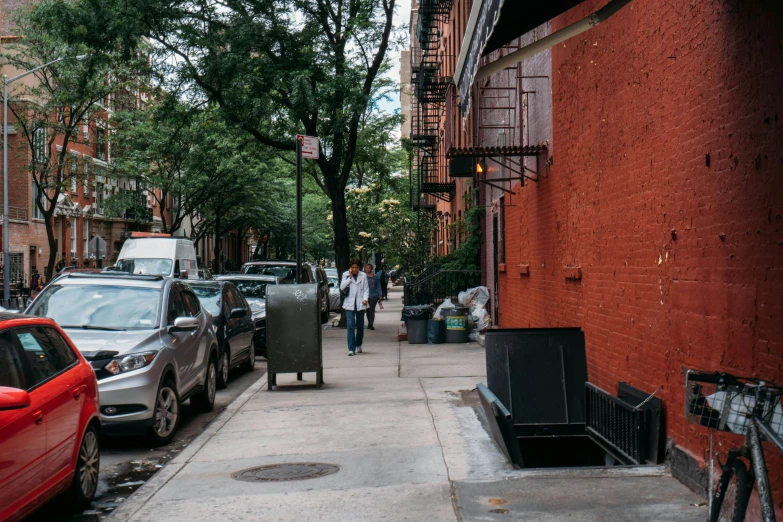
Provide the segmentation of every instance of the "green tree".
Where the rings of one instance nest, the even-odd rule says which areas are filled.
[[[21,71],[26,71],[60,58],[65,59],[33,73],[34,81],[14,83],[9,98],[9,108],[13,115],[23,144],[18,152],[28,163],[36,196],[34,203],[43,218],[50,252],[45,273],[50,278],[56,261],[57,251],[53,217],[60,195],[73,178],[84,181],[84,168],[70,156],[69,149],[73,143],[85,143],[84,126],[97,122],[103,125],[105,112],[103,104],[109,96],[124,93],[126,88],[138,92],[144,82],[144,60],[126,56],[122,57],[111,48],[97,50],[84,43],[67,42],[43,27],[42,14],[48,5],[45,0],[41,7],[17,12],[15,31],[24,37],[7,45],[7,52],[2,56],[9,65]]]
[[[180,85],[192,85],[198,91],[195,98],[205,98],[217,104],[227,120],[262,144],[279,151],[293,151],[295,133],[321,137],[321,150],[316,169],[308,170],[319,187],[330,199],[333,221],[335,255],[338,267],[345,270],[350,255],[345,195],[357,154],[357,145],[363,117],[376,109],[375,103],[392,85],[382,76],[386,66],[386,52],[393,39],[392,22],[395,0],[260,0],[208,3],[179,0],[56,0],[58,5],[50,7],[47,29],[66,35],[74,41],[86,41],[113,50],[119,41],[128,54],[146,37],[160,47],[173,70],[166,77],[172,78]]]

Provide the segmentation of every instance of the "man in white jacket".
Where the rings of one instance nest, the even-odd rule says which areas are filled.
[[[348,355],[352,356],[356,353],[362,353],[365,308],[368,306],[369,288],[366,274],[361,271],[361,260],[352,258],[349,270],[343,274],[340,285],[341,293],[348,287],[349,291],[343,302],[343,307],[346,311],[347,340],[348,346]]]

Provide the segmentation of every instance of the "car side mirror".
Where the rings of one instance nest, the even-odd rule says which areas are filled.
[[[174,325],[168,328],[169,333],[175,332],[186,331],[191,331],[196,330],[199,326],[199,322],[198,318],[194,317],[179,317],[174,320]]]
[[[188,271],[186,270],[181,270],[179,274],[179,278],[184,279],[188,279],[189,277]]]
[[[0,411],[19,409],[30,407],[31,401],[30,396],[25,390],[9,387],[0,387]]]
[[[332,282],[331,282],[327,284],[329,285],[328,286],[331,288],[332,288],[336,285]]]
[[[231,310],[230,314],[230,318],[234,319],[246,317],[248,311],[244,308],[235,308]]]

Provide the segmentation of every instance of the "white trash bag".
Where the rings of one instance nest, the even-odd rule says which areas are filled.
[[[480,332],[492,325],[491,317],[483,305],[476,304],[471,311],[471,316],[476,326],[476,330]]]
[[[456,306],[451,302],[450,298],[446,298],[442,304],[437,308],[433,316],[433,318],[441,318],[443,317],[441,312],[446,309],[453,308]]]

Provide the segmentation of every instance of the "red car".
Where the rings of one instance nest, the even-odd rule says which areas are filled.
[[[64,493],[68,502],[73,508],[82,510],[89,506],[97,488],[99,468],[99,439],[101,430],[96,376],[93,370],[56,323],[46,318],[0,313],[0,521],[20,519],[56,495]]]

